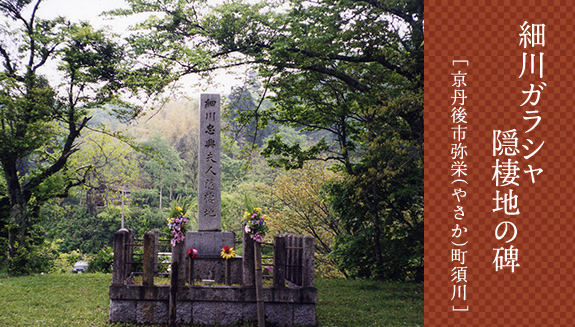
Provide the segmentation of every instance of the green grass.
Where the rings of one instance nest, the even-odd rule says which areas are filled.
[[[25,277],[0,279],[0,326],[94,326],[123,327],[138,326],[127,324],[111,324],[107,322],[109,306],[108,289],[112,278],[110,274],[50,274]],[[423,326],[423,284],[397,283],[353,280],[317,279],[316,284],[319,294],[319,302],[316,308],[319,326],[328,327]]]
[[[111,275],[107,274],[49,274],[24,277],[0,279],[0,326],[104,326],[109,308],[108,290],[111,280]]]
[[[318,289],[319,302],[316,308],[318,323],[321,327],[350,327],[355,326],[359,327],[408,326],[424,326],[424,294],[423,283],[402,283],[359,280],[318,279],[315,284]]]

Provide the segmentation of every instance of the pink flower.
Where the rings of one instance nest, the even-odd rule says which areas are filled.
[[[251,238],[255,241],[261,243],[263,240],[263,235],[260,233],[256,233],[252,235],[251,234]]]

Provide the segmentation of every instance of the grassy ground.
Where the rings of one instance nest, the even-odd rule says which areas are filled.
[[[400,326],[424,326],[424,296],[423,284],[382,282],[362,280],[318,279],[316,283],[319,295],[319,302],[316,308],[318,322],[321,327],[367,327]]]
[[[108,324],[107,319],[109,307],[108,288],[111,281],[111,274],[54,274],[0,279],[0,326],[95,326],[124,327],[135,326],[124,324]],[[395,283],[355,280],[327,280],[317,279],[316,284],[319,294],[319,302],[316,308],[319,326],[326,327],[423,326],[423,284]]]

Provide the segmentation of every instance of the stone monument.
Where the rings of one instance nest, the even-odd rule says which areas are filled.
[[[226,245],[233,247],[235,239],[233,232],[221,232],[221,161],[220,110],[221,106],[219,94],[200,94],[200,115],[198,181],[198,232],[188,232],[185,239],[185,246],[186,250],[192,247],[197,248],[199,257],[219,256],[222,248]]]

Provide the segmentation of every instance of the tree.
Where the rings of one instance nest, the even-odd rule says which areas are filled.
[[[98,132],[88,131],[84,136],[79,139],[81,150],[77,155],[70,160],[69,165],[71,170],[79,173],[78,179],[83,179],[83,187],[86,191],[86,204],[88,213],[95,214],[96,196],[105,197],[106,196],[117,197],[117,193],[116,189],[120,187],[128,187],[135,182],[139,172],[139,159],[134,149],[129,145],[111,136]]]
[[[0,9],[8,23],[1,27],[0,56],[2,67],[0,74],[0,162],[6,183],[6,189],[9,199],[9,222],[1,227],[7,231],[6,247],[1,250],[10,270],[16,272],[21,267],[26,267],[36,242],[30,241],[30,236],[38,234],[35,230],[41,204],[48,199],[56,197],[65,197],[71,188],[83,182],[83,177],[75,178],[68,168],[69,159],[79,150],[78,137],[87,128],[92,110],[105,104],[115,104],[110,109],[120,118],[128,120],[138,115],[143,106],[125,102],[121,96],[140,95],[145,97],[157,94],[163,87],[163,79],[144,67],[136,67],[133,62],[126,59],[124,47],[113,41],[103,30],[96,31],[87,23],[73,24],[61,17],[51,20],[42,20],[35,16],[42,0],[1,0]],[[49,80],[42,72],[49,73],[48,66],[57,67],[59,75]]]
[[[130,0],[131,9],[115,13],[160,12],[166,14],[161,18],[154,16],[141,25],[148,32],[130,39],[138,53],[152,56],[177,77],[193,73],[206,73],[215,69],[243,65],[256,65],[274,104],[269,110],[259,106],[242,113],[251,116],[260,127],[269,122],[300,128],[304,131],[324,131],[329,135],[304,149],[298,144],[286,144],[279,136],[270,140],[263,152],[271,164],[289,169],[300,168],[309,160],[332,160],[338,163],[344,180],[332,189],[334,201],[352,201],[360,206],[353,212],[347,207],[339,207],[342,224],[350,223],[350,218],[366,222],[346,231],[350,237],[339,239],[339,246],[345,247],[360,234],[365,241],[363,245],[372,254],[357,266],[347,269],[369,271],[369,277],[399,279],[407,275],[388,274],[384,268],[389,265],[384,246],[391,236],[387,232],[397,223],[406,224],[403,214],[418,207],[423,191],[423,159],[424,11],[423,0],[322,0],[316,1],[294,0],[287,3],[267,3],[247,4],[240,1],[227,2],[208,11],[202,1],[170,1]],[[404,225],[407,235],[418,236],[423,220]]]
[[[303,234],[312,235],[315,240],[315,247],[316,271],[320,271],[324,276],[341,275],[337,273],[338,263],[332,255],[334,247],[334,239],[343,233],[340,223],[334,213],[324,189],[325,185],[340,179],[339,175],[327,169],[324,163],[313,162],[305,165],[303,169],[280,173],[275,179],[272,185],[264,187],[265,198],[269,198],[269,205],[273,208],[269,214],[270,218],[269,226],[271,231],[280,234],[288,233],[293,234]]]
[[[245,152],[249,152],[255,146],[259,146],[263,145],[264,141],[273,131],[278,126],[268,123],[266,127],[253,117],[251,113],[258,107],[267,107],[270,103],[261,99],[262,103],[256,104],[251,92],[258,92],[252,88],[242,87],[233,89],[231,93],[227,98],[227,103],[225,113],[225,118],[229,125],[226,127],[226,131],[229,131],[231,136]]]
[[[180,157],[178,151],[176,150],[157,134],[151,139],[145,143],[153,156],[143,163],[144,170],[149,174],[153,184],[159,191],[159,209],[162,210],[162,199],[164,187],[168,187],[170,193],[169,197],[172,201],[172,192],[174,187],[182,182],[183,178],[183,169],[184,161]]]

